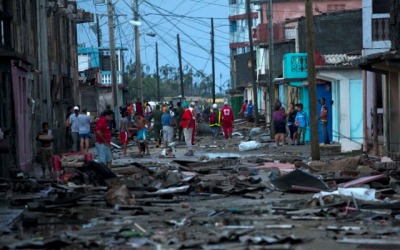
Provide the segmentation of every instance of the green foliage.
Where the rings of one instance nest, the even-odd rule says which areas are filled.
[[[186,65],[183,70],[183,78],[184,92],[185,96],[200,96],[206,98],[211,97],[212,91],[212,75],[208,75],[202,71],[193,72],[193,69]],[[160,86],[160,96],[162,100],[165,97],[177,96],[181,94],[180,78],[179,69],[171,66],[167,64],[159,68]],[[142,72],[143,100],[157,100],[157,84],[156,73],[150,75],[150,67],[147,65],[141,65]],[[136,97],[137,93],[136,66],[131,60],[126,67],[126,74],[124,77],[124,81],[128,87],[130,99]]]

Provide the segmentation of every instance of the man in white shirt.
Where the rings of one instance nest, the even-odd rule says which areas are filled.
[[[69,120],[71,130],[72,142],[72,146],[71,151],[73,152],[77,152],[78,150],[79,129],[78,119],[79,113],[79,108],[80,107],[76,106],[74,108],[74,113],[70,115]]]

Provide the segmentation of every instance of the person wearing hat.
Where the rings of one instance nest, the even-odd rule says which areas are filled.
[[[74,105],[73,112],[69,117],[70,130],[72,139],[72,146],[71,150],[72,152],[76,152],[79,151],[79,143],[78,145],[79,137],[79,125],[78,121],[79,111],[80,110],[79,106],[75,106]]]
[[[234,119],[233,112],[232,110],[229,106],[227,102],[226,103],[225,101],[224,106],[221,110],[221,122],[223,130],[224,135],[226,139],[228,139],[232,138],[233,127]]]
[[[184,156],[193,156],[193,147],[191,139],[192,137],[192,133],[194,125],[193,119],[193,115],[190,109],[189,108],[189,103],[185,101],[182,105],[184,109],[184,112],[181,119],[181,124],[183,131],[186,144],[188,152],[184,154],[186,155]]]
[[[218,138],[220,130],[221,120],[221,111],[219,111],[218,106],[215,102],[212,106],[212,108],[209,122],[212,133],[215,138]]]

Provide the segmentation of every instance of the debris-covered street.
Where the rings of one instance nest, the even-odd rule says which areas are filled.
[[[111,171],[95,162],[85,160],[85,155],[62,155],[60,162],[64,167],[57,182],[39,178],[40,171],[32,172],[31,176],[15,173],[14,178],[1,180],[1,249],[61,248],[66,249],[96,248],[121,249],[358,249],[398,249],[400,244],[399,237],[398,215],[400,186],[396,177],[397,163],[386,157],[380,158],[357,154],[340,154],[335,144],[321,147],[322,161],[310,161],[309,145],[276,147],[269,138],[268,131],[245,127],[236,132],[232,140],[216,139],[207,135],[197,137],[194,157],[184,156],[185,146],[178,143],[171,147],[173,155],[165,156],[161,148],[156,148],[154,143],[150,145],[151,156],[137,157],[137,148],[133,144],[128,147],[131,156],[123,158],[119,149],[113,149],[114,162]],[[90,149],[95,159],[95,150]]]

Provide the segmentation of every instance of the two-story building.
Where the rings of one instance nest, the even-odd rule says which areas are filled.
[[[89,112],[94,113],[97,117],[108,106],[113,106],[112,80],[111,73],[110,48],[82,47],[78,49],[78,59],[79,83],[79,103],[82,107],[87,108]],[[117,85],[118,87],[118,106],[122,106],[123,100],[123,94],[127,87],[123,84],[124,61],[124,51],[128,50],[124,48],[116,48]]]
[[[400,54],[399,50],[400,22],[399,14],[400,4],[398,1],[385,0],[363,0],[363,57],[359,66],[364,70],[363,75],[364,111],[365,120],[363,124],[364,128],[364,147],[374,154],[381,155],[398,155],[400,151],[400,132],[398,128],[400,125],[400,104],[399,100],[400,80]]]

